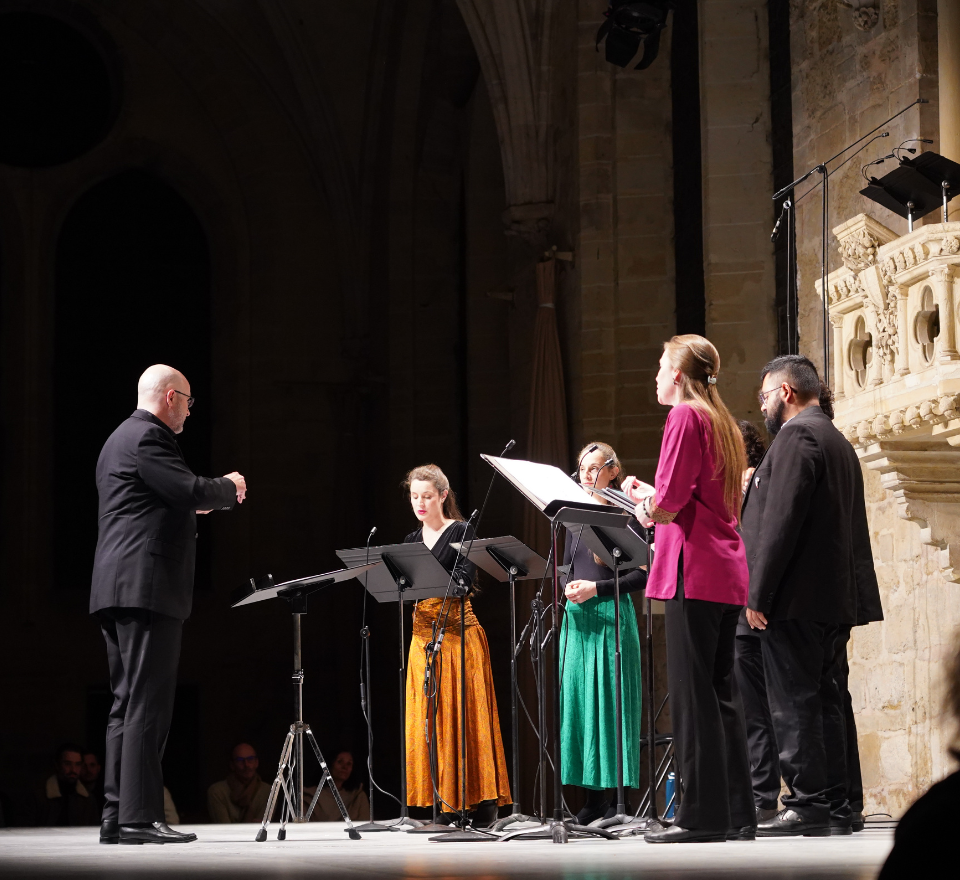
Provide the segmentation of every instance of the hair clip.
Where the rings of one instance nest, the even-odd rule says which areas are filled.
[[[712,376],[708,376],[707,380],[708,384],[712,385],[716,385],[717,381],[717,379],[715,375],[710,375]]]

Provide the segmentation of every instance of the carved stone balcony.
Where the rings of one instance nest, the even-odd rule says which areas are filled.
[[[923,542],[940,549],[940,568],[946,580],[960,582],[960,354],[957,349],[957,284],[960,277],[960,222],[925,225],[901,237],[863,213],[835,229],[844,266],[828,277],[829,317],[833,329],[831,361],[837,426],[855,447],[864,465],[880,473],[883,486],[895,496],[900,516],[919,525]]]

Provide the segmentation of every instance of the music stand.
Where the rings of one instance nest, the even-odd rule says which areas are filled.
[[[424,823],[409,817],[407,804],[405,706],[406,676],[405,631],[403,612],[403,602],[430,598],[439,598],[445,595],[450,576],[433,554],[422,542],[366,548],[355,548],[336,551],[339,558],[349,567],[367,558],[383,564],[358,578],[370,595],[379,603],[397,602],[398,612],[399,652],[400,758],[401,811],[399,820],[391,824],[419,829]],[[367,695],[368,705],[372,699],[372,687]]]
[[[870,184],[859,193],[909,221],[908,230],[912,233],[914,220],[921,218],[940,206],[943,195],[940,184],[934,184],[915,168],[905,163],[879,179],[871,177]]]
[[[374,563],[281,583],[274,584],[272,575],[250,581],[231,595],[231,607],[239,607],[280,597],[289,603],[293,616],[294,644],[294,669],[293,673],[295,720],[287,734],[282,750],[277,774],[272,785],[262,822],[255,838],[257,842],[265,842],[279,792],[283,790],[284,800],[277,840],[285,840],[288,819],[298,823],[309,821],[324,785],[329,783],[331,791],[347,826],[346,830],[351,839],[362,839],[354,827],[327,765],[309,725],[303,721],[303,707],[302,692],[304,673],[302,664],[301,615],[307,613],[309,595],[336,583],[345,581],[374,568]],[[322,776],[308,810],[303,812],[304,738],[308,741],[322,769]]]
[[[617,803],[616,814],[608,819],[601,819],[595,823],[597,827],[606,828],[617,826],[620,832],[634,825],[635,817],[626,813],[623,774],[623,744],[624,728],[622,706],[621,625],[620,596],[620,571],[636,568],[647,561],[649,548],[647,541],[629,527],[632,518],[619,514],[603,523],[596,522],[582,526],[581,539],[614,573],[615,631],[615,711],[617,735],[616,755],[617,771]],[[583,517],[579,512],[573,522],[579,522]],[[595,519],[596,513],[589,516]]]
[[[546,571],[547,561],[537,553],[522,542],[512,536],[462,542],[467,551],[466,558],[500,582],[507,582],[509,586],[511,651],[511,682],[513,805],[511,815],[495,823],[494,830],[501,831],[510,824],[529,821],[538,818],[521,814],[519,800],[519,720],[517,658],[519,651],[516,629],[515,585],[517,580],[541,579]],[[461,545],[453,542],[452,548],[459,549]]]
[[[589,826],[581,826],[564,817],[562,801],[560,727],[559,570],[557,553],[559,527],[563,522],[601,525],[613,523],[612,518],[628,519],[624,513],[612,512],[556,467],[522,460],[501,458],[482,454],[482,458],[500,473],[550,520],[554,583],[550,637],[553,641],[554,675],[553,737],[554,741],[554,815],[547,832],[555,844],[567,843],[570,836],[596,836],[616,841],[620,838],[605,829]],[[500,839],[541,839],[547,835],[541,829],[512,831]],[[546,771],[545,762],[541,759],[541,779]],[[545,737],[541,731],[541,745]]]
[[[942,191],[942,219],[944,223],[948,222],[948,211],[947,204],[960,190],[960,165],[933,151],[928,151],[921,154],[914,159],[905,157],[900,160],[902,164],[913,168]]]

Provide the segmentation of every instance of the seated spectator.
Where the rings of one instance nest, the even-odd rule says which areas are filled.
[[[168,788],[164,785],[163,792],[164,822],[168,825],[179,824],[181,820],[171,794]]]
[[[915,802],[899,821],[895,834],[894,845],[879,875],[878,880],[911,880],[937,863],[944,866],[954,863],[956,858],[956,840],[953,836],[960,821],[960,771],[956,771],[931,787],[927,792]],[[947,668],[948,708],[957,727],[951,752],[955,759],[960,760],[960,642]],[[932,873],[937,874],[947,869],[933,869]]]
[[[370,812],[369,801],[359,780],[353,778],[354,761],[351,751],[345,750],[337,753],[336,757],[330,766],[331,775],[351,820],[368,821]],[[342,822],[343,818],[329,785],[323,787],[311,818],[312,821]],[[308,806],[316,791],[316,786],[309,787],[304,786],[304,799]]]
[[[89,750],[84,750],[80,769],[79,780],[102,812],[104,798],[102,768],[102,764],[97,753]]]
[[[271,787],[260,778],[258,771],[259,762],[256,752],[250,744],[242,743],[234,747],[231,753],[228,772],[225,779],[210,786],[207,797],[209,817],[213,823],[261,823],[266,807]]]
[[[48,827],[57,826],[95,826],[100,824],[101,806],[92,798],[80,779],[83,751],[78,745],[66,743],[56,751],[55,773],[47,779],[42,788],[37,791],[27,809],[27,825]]]

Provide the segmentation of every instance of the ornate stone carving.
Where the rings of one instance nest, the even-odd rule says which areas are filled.
[[[880,18],[880,13],[875,0],[839,0],[840,6],[851,10],[854,25],[861,31],[867,31],[876,26]]]
[[[832,376],[835,386],[845,392],[835,398],[836,426],[853,445],[865,466],[880,471],[883,487],[896,498],[898,515],[919,525],[923,541],[939,550],[940,569],[945,579],[960,583],[960,359],[955,298],[960,277],[960,223],[930,224],[899,238],[863,214],[835,229],[845,265],[829,275],[828,288],[835,357]],[[862,350],[867,339],[874,360],[852,356]]]
[[[858,272],[874,264],[878,248],[880,243],[874,235],[867,229],[862,229],[839,244],[839,249],[844,266],[853,271]]]

